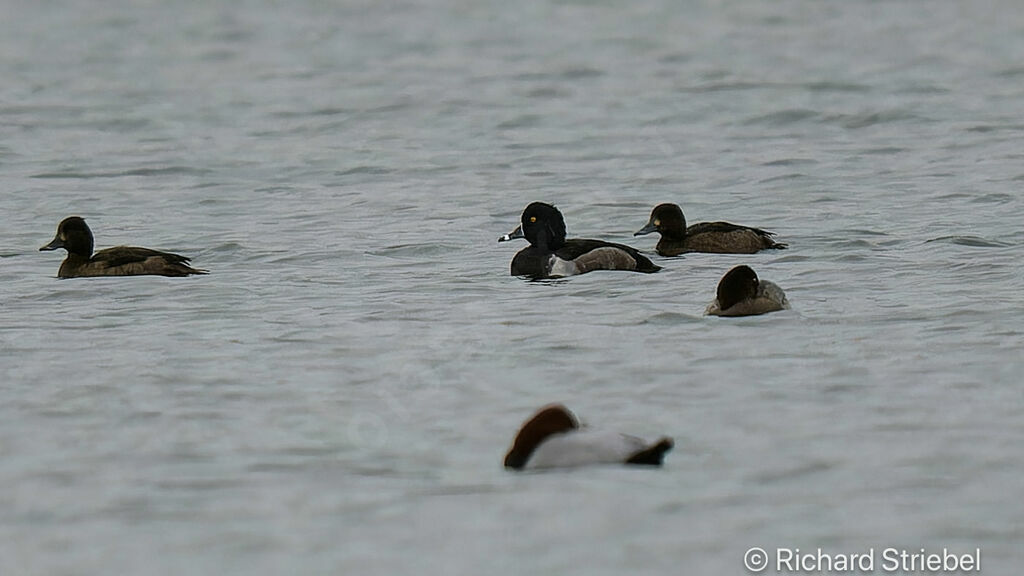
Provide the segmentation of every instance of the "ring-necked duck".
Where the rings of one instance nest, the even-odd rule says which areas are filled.
[[[730,316],[740,316],[757,315],[791,308],[783,290],[773,282],[759,279],[753,269],[745,265],[739,265],[728,271],[719,282],[717,289],[717,298],[706,308],[705,315]]]
[[[633,248],[625,245],[589,239],[566,239],[566,228],[562,214],[552,205],[534,201],[526,207],[521,218],[521,224],[514,231],[499,238],[499,242],[520,238],[528,240],[531,245],[517,253],[511,263],[511,274],[517,276],[527,276],[535,278],[553,278],[581,274],[594,270],[625,270],[649,273],[657,272],[660,268]]]
[[[673,447],[673,439],[664,436],[651,444],[640,438],[623,434],[595,432],[580,427],[574,415],[564,405],[552,404],[544,407],[523,424],[504,460],[504,466],[514,470],[542,468],[571,467],[594,464],[629,464],[658,466],[662,464],[664,454]]]
[[[685,252],[734,253],[752,254],[764,249],[785,249],[787,245],[773,241],[774,233],[759,229],[725,222],[707,222],[697,223],[687,227],[684,215],[680,207],[674,204],[664,203],[655,207],[646,226],[633,235],[637,236],[659,231],[661,237],[655,249],[661,256],[676,256]]]
[[[40,252],[64,248],[68,255],[61,265],[58,274],[60,278],[79,277],[150,275],[177,276],[187,276],[193,274],[206,274],[207,271],[193,268],[188,265],[190,259],[180,255],[138,247],[120,246],[104,249],[93,254],[94,238],[84,219],[75,215],[64,219],[58,226],[56,237],[48,244],[40,248]]]

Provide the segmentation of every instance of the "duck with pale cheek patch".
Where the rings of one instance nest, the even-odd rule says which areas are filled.
[[[64,248],[67,252],[67,257],[62,263],[58,272],[59,278],[113,276],[158,275],[176,277],[207,273],[207,271],[193,268],[189,265],[190,258],[184,256],[145,248],[126,246],[119,246],[106,249],[93,253],[93,236],[84,219],[77,216],[65,218],[58,226],[56,237],[48,244],[40,248],[40,252]]]
[[[657,272],[660,268],[633,248],[625,245],[590,239],[566,239],[566,226],[562,215],[559,210],[550,204],[535,202],[527,206],[522,215],[520,226],[497,240],[501,242],[524,238],[531,244],[516,254],[511,264],[511,275],[535,278],[556,278],[581,274],[595,270],[623,270],[650,273]]]
[[[785,249],[788,245],[775,242],[773,238],[774,233],[751,227],[724,222],[703,222],[687,226],[685,217],[680,207],[674,204],[665,203],[655,207],[647,224],[633,235],[638,236],[658,232],[662,236],[655,248],[660,256],[675,256],[688,252],[753,254],[763,249]]]
[[[745,265],[740,265],[727,272],[719,282],[716,299],[709,305],[705,312],[706,315],[726,316],[748,316],[789,309],[790,306],[783,290],[773,282],[759,279],[754,270]]]
[[[623,464],[660,466],[665,453],[673,447],[673,440],[665,436],[654,442],[648,442],[640,438],[623,434],[594,431],[581,427],[574,416],[564,405],[552,404],[542,408],[523,424],[504,460],[505,467],[514,470],[573,467],[597,464]]]

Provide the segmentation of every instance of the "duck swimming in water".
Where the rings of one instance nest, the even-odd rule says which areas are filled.
[[[666,452],[672,449],[674,443],[670,437],[662,437],[653,443],[634,436],[597,431],[581,428],[573,413],[561,404],[551,404],[543,407],[523,424],[504,460],[505,467],[515,470],[547,468],[561,468],[597,464],[624,464],[660,466]]]
[[[40,252],[64,248],[67,252],[67,257],[62,263],[58,272],[59,278],[82,277],[152,275],[172,276],[176,277],[197,274],[207,274],[206,270],[192,268],[189,264],[190,259],[184,256],[140,247],[120,246],[109,248],[93,253],[94,238],[83,217],[71,216],[63,220],[58,227],[56,237],[48,244],[40,248]]]
[[[540,202],[533,202],[526,207],[521,217],[521,224],[513,231],[499,238],[499,242],[520,238],[528,240],[530,245],[517,253],[511,262],[511,275],[538,278],[554,278],[581,274],[595,270],[625,270],[648,273],[657,272],[660,268],[632,247],[598,240],[586,239],[566,239],[566,229],[563,217],[559,210],[552,205]]]
[[[653,210],[648,223],[633,235],[638,236],[657,232],[662,235],[655,249],[661,256],[675,256],[688,252],[753,254],[763,249],[785,249],[787,245],[773,241],[774,233],[759,229],[725,222],[703,222],[687,226],[684,214],[678,205],[667,203],[656,206]]]
[[[743,316],[764,314],[770,312],[789,309],[790,305],[783,290],[773,282],[759,279],[756,273],[749,266],[739,265],[728,271],[719,282],[716,299],[707,308],[704,314],[720,316]]]

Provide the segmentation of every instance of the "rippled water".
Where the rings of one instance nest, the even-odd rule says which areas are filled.
[[[1021,475],[1024,276],[1024,153],[1024,12],[1013,2],[649,2],[337,3],[10,3],[0,26],[0,212],[4,216],[0,262],[0,567],[3,574],[360,573],[501,574],[743,574],[742,554],[752,546],[856,552],[872,546],[982,551],[983,573],[1008,574],[1023,560],[1024,507],[1017,493]],[[657,202],[679,202],[691,221],[726,220],[772,229],[791,249],[750,256],[696,255],[663,260],[660,274],[595,273],[562,281],[528,282],[507,275],[517,245],[495,243],[533,199],[557,203],[572,235],[626,242],[652,252],[654,237],[632,238]],[[525,475],[503,471],[500,462],[518,426],[538,405],[562,400],[589,424],[677,440],[661,471],[609,468]],[[55,279],[61,256],[37,251],[70,213],[87,217],[101,247],[129,243],[184,253],[212,274],[197,278]],[[785,288],[794,310],[744,320],[701,317],[722,272],[742,261]]]

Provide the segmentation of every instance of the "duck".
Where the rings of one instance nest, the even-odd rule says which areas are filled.
[[[782,288],[770,281],[760,280],[753,269],[745,265],[739,265],[728,271],[721,279],[717,288],[717,296],[706,309],[705,315],[724,316],[743,316],[758,315],[770,312],[790,309],[790,305]]]
[[[511,470],[567,468],[596,464],[621,464],[655,466],[661,466],[664,456],[674,445],[673,440],[665,435],[652,443],[631,435],[602,432],[581,428],[574,414],[563,405],[557,403],[543,406],[523,424],[504,460],[504,466]]]
[[[756,228],[724,222],[702,222],[687,226],[683,212],[677,204],[663,203],[654,208],[647,224],[633,235],[638,236],[657,232],[662,235],[655,249],[659,255],[670,257],[690,252],[752,254],[764,249],[784,249],[788,246],[773,239],[774,233]]]
[[[632,247],[593,239],[566,239],[566,226],[561,212],[553,205],[541,202],[533,202],[526,207],[521,216],[521,224],[511,232],[498,238],[499,243],[524,237],[530,244],[515,255],[511,263],[511,275],[535,278],[557,278],[581,274],[595,270],[624,270],[648,273],[653,273],[662,269]]]
[[[38,250],[43,251],[50,251],[62,248],[67,251],[67,256],[59,268],[58,278],[83,277],[155,275],[178,277],[208,273],[209,271],[193,268],[189,264],[190,258],[176,254],[144,248],[128,246],[116,246],[93,253],[94,239],[91,230],[82,217],[70,216],[60,222],[55,238],[48,244]]]

